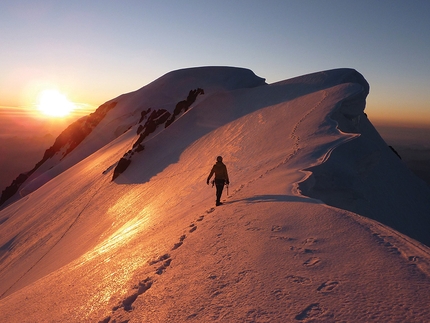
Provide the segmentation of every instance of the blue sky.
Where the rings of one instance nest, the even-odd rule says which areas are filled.
[[[137,89],[170,71],[188,67],[210,65],[225,65],[249,68],[270,83],[300,75],[340,67],[356,68],[370,82],[371,88],[366,111],[372,121],[417,122],[430,126],[430,1],[365,0],[361,1],[308,0],[226,1],[183,0],[167,1],[18,1],[6,1],[0,4],[0,40],[3,49],[0,53],[0,106],[30,106],[41,88],[53,86],[65,93],[72,101],[97,106],[114,97]]]

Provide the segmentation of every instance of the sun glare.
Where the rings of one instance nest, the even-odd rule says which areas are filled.
[[[75,109],[75,105],[67,99],[67,97],[56,90],[45,90],[40,93],[37,107],[40,112],[48,116],[55,117],[64,117],[68,115]]]

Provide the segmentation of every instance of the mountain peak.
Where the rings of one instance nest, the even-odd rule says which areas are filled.
[[[430,189],[412,174],[378,134],[364,112],[369,86],[361,74],[352,69],[339,69],[315,73],[268,84],[248,70],[225,67],[204,67],[171,72],[140,89],[117,97],[106,103],[114,105],[84,139],[57,164],[44,164],[47,170],[21,188],[27,195],[0,211],[0,310],[5,321],[33,322],[40,321],[75,322],[200,322],[223,321],[233,322],[358,321],[429,321],[430,255],[425,233],[429,231]],[[219,154],[228,169],[230,185],[224,189],[221,206],[215,206],[215,189],[205,182]],[[129,161],[127,168],[111,181],[122,158]]]

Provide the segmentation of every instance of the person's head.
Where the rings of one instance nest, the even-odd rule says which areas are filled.
[[[220,156],[219,156],[216,158],[217,162],[222,162],[223,158]]]

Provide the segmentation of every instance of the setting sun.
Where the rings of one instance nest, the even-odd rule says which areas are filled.
[[[67,99],[67,97],[56,90],[45,90],[40,93],[37,106],[38,110],[42,113],[49,116],[56,117],[63,117],[68,115],[75,109],[75,105]]]

